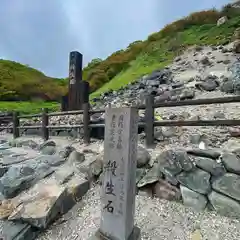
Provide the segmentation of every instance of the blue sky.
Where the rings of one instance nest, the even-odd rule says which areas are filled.
[[[216,7],[220,7],[230,1],[228,0],[149,0],[61,0],[0,0],[0,58],[12,60],[27,64],[42,71],[47,75],[55,77],[66,77],[68,74],[68,60],[69,52],[73,50],[81,52],[84,57],[84,64],[97,57],[104,58],[115,51],[128,46],[128,44],[136,40],[144,39],[153,32],[159,31],[165,25],[173,21],[194,11]]]

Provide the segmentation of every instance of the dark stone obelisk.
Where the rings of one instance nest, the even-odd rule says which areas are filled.
[[[80,110],[82,106],[81,97],[81,92],[82,72],[82,64],[83,58],[82,54],[76,51],[72,51],[71,53],[70,51],[69,64],[69,83],[68,90],[69,88],[68,95],[68,110]]]

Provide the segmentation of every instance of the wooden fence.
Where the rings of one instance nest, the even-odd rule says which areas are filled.
[[[44,109],[41,114],[25,115],[19,115],[18,112],[13,112],[11,119],[13,124],[12,127],[7,126],[4,127],[0,126],[0,130],[11,129],[13,130],[13,137],[17,139],[20,135],[20,129],[42,129],[42,136],[44,140],[49,140],[49,129],[62,129],[83,128],[84,136],[84,142],[89,144],[90,140],[90,132],[91,128],[104,127],[104,124],[91,124],[90,119],[91,114],[98,113],[103,113],[106,111],[104,109],[100,110],[91,110],[88,102],[83,105],[83,110],[70,111],[62,112],[56,112],[48,113],[48,109]],[[171,120],[154,121],[154,111],[156,108],[167,107],[188,106],[199,105],[220,104],[229,103],[240,103],[240,96],[237,96],[220,98],[200,99],[194,100],[174,101],[158,103],[154,103],[154,96],[151,95],[147,97],[145,105],[133,106],[141,110],[145,110],[145,117],[144,122],[139,122],[139,127],[144,127],[146,136],[146,144],[149,148],[154,142],[154,127],[163,126],[240,126],[240,120],[233,119],[223,120],[189,120],[185,121]],[[55,116],[72,115],[79,115],[79,114],[83,115],[83,123],[78,125],[49,125],[49,117]],[[20,126],[20,118],[32,118],[34,117],[41,117],[42,121],[41,126]],[[1,123],[1,116],[0,121]]]

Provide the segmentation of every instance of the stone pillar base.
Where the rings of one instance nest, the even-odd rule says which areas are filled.
[[[118,239],[104,236],[99,230],[98,230],[94,235],[89,238],[89,240],[120,240]],[[128,239],[125,240],[139,240],[141,239],[141,235],[140,230],[139,228],[135,226],[132,233]],[[124,240],[126,239],[121,239]]]

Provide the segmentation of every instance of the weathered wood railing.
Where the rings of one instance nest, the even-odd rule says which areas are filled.
[[[99,113],[103,113],[106,111],[103,109],[91,110],[89,104],[85,103],[83,106],[83,110],[70,111],[62,112],[54,112],[48,113],[48,109],[44,109],[41,114],[23,115],[19,115],[18,112],[14,112],[12,116],[12,120],[13,124],[11,127],[7,126],[0,126],[0,130],[9,129],[13,129],[13,137],[16,138],[20,136],[20,129],[42,129],[42,136],[44,140],[49,140],[49,129],[61,129],[83,128],[84,136],[84,142],[89,144],[90,140],[90,129],[93,128],[104,127],[104,124],[91,123],[90,118],[91,114]],[[240,103],[240,96],[236,96],[220,98],[200,99],[194,100],[174,101],[159,103],[154,103],[154,96],[151,95],[146,98],[146,105],[134,106],[140,110],[145,110],[145,117],[144,122],[140,122],[138,125],[145,128],[146,140],[146,145],[151,146],[154,142],[154,127],[161,126],[240,126],[240,120],[233,119],[223,120],[189,120],[185,121],[171,120],[154,121],[154,111],[156,108],[167,107],[188,106],[199,105],[220,104],[231,103]],[[83,114],[83,123],[78,125],[49,125],[49,117],[55,116],[74,115],[78,115]],[[20,118],[32,118],[34,117],[41,117],[42,121],[42,125],[36,126],[20,126]],[[0,120],[1,123],[1,117]]]

